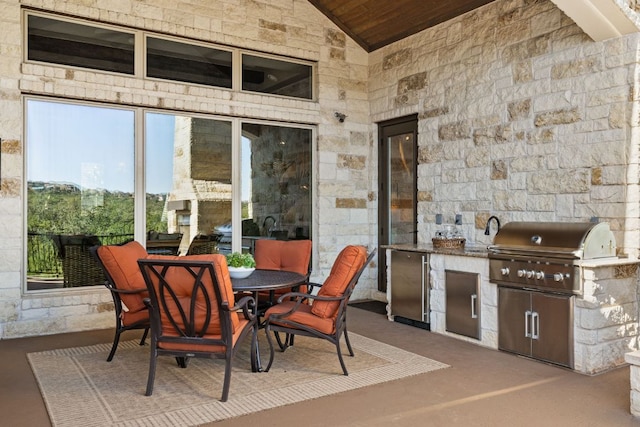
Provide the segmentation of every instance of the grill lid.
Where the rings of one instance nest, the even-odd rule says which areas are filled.
[[[497,254],[508,254],[548,256],[578,259],[589,259],[611,257],[616,257],[616,242],[607,222],[595,223],[588,222],[580,223],[548,222],[511,222],[504,225],[495,236],[493,245],[488,246],[490,253]]]

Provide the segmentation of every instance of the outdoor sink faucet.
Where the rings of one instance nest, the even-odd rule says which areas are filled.
[[[484,233],[486,235],[490,235],[490,225],[492,220],[495,220],[497,227],[496,234],[500,229],[500,222],[497,216],[490,216],[487,221]]]

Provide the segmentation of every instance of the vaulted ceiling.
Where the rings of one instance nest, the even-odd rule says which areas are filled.
[[[350,37],[367,51],[371,52],[399,40],[497,0],[309,0],[309,2],[322,12]],[[620,6],[616,0],[550,0],[578,25],[595,41],[600,41],[626,34],[638,32],[638,23],[627,14],[631,9]],[[634,13],[640,13],[637,5]]]
[[[329,18],[344,32],[367,51],[371,52],[401,39],[458,16],[489,3],[495,0],[308,0],[312,4]]]

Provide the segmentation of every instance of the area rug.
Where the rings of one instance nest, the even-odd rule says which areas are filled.
[[[274,362],[270,372],[251,373],[248,344],[241,349],[234,360],[229,398],[227,402],[220,402],[224,365],[223,360],[192,359],[186,369],[179,368],[172,357],[162,356],[158,360],[153,396],[144,396],[148,372],[149,346],[139,346],[137,341],[122,342],[112,362],[105,362],[111,344],[53,350],[28,354],[28,358],[44,399],[53,427],[127,426],[195,426],[358,388],[437,370],[449,366],[444,364],[350,332],[349,336],[355,353],[355,357],[344,356],[350,376],[343,376],[334,346],[326,341],[304,337],[296,337],[295,345],[284,352],[276,351]],[[262,333],[260,345],[263,365],[268,362],[268,347]]]

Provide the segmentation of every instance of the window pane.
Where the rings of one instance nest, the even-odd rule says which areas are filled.
[[[147,76],[152,77],[192,83],[231,88],[232,82],[231,73],[232,56],[231,52],[212,48],[149,37],[147,41]]]
[[[312,67],[308,65],[243,54],[242,57],[242,89],[245,90],[279,95],[309,99],[312,99]]]
[[[52,19],[38,16],[28,15],[28,59],[39,61],[123,73],[134,74],[134,34]]]
[[[311,145],[312,130],[258,124],[243,123],[242,128],[242,184],[243,246],[252,251],[252,243],[257,238],[268,238],[284,240],[299,239],[309,239],[311,235]]]
[[[174,254],[217,253],[220,245],[230,248],[231,242],[231,143],[231,123],[217,120],[153,113],[147,113],[145,117],[146,153],[146,206],[147,250],[152,253]]]
[[[134,115],[132,111],[33,100],[28,100],[26,121],[27,190],[27,260],[28,290],[47,288],[104,285],[104,277],[88,250],[90,246],[98,244],[119,244],[133,239],[134,225]]]

